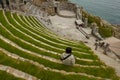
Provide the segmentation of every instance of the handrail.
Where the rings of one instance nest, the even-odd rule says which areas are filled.
[[[77,25],[77,29],[88,39],[90,38],[88,34],[80,27],[78,26],[80,25]]]

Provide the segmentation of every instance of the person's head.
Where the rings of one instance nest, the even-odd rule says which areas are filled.
[[[66,49],[66,53],[68,53],[68,54],[72,53],[72,48],[68,47]]]

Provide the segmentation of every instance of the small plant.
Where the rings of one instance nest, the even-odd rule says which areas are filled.
[[[111,27],[107,26],[103,26],[105,27],[101,27],[100,26],[99,31],[103,38],[104,37],[105,39],[105,37],[109,37],[113,35],[113,28],[110,26]]]

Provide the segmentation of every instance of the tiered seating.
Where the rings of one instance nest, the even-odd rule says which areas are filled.
[[[0,79],[3,80],[22,80],[24,79],[17,78],[10,74],[4,71],[0,71]]]
[[[38,78],[38,79],[45,80],[102,80],[107,79],[118,80],[118,78],[115,74],[114,70],[113,69],[108,67],[98,59],[98,58],[91,50],[91,49],[86,46],[81,42],[78,42],[72,41],[62,38],[59,36],[55,34],[42,25],[37,18],[30,16],[25,16],[14,13],[12,15],[10,12],[6,12],[6,13],[1,10],[0,13],[1,17],[0,18],[0,51],[7,55],[3,56],[4,55],[0,56],[0,64],[4,65],[9,66],[22,71]],[[75,66],[66,66],[62,64],[59,58],[60,56],[64,51],[67,46],[68,46],[72,47],[73,51],[73,55],[74,54],[76,58],[76,62]],[[12,54],[17,55],[17,59],[12,58],[14,57],[8,56],[8,54]]]
[[[18,78],[4,71],[0,70],[0,79],[3,80],[24,80],[20,78]],[[1,55],[1,54],[0,53],[0,55]]]

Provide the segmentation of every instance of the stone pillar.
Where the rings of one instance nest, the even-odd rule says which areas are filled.
[[[83,8],[84,7],[80,7],[80,12],[82,15]]]
[[[96,33],[96,29],[97,25],[96,23],[92,23],[91,26],[92,30],[92,34],[95,34]]]
[[[79,11],[79,19],[83,20],[82,19],[82,15]]]
[[[21,1],[17,0],[16,1],[16,6],[19,11],[19,2]]]
[[[77,18],[77,19],[81,19],[82,21],[82,15],[80,7],[77,7],[77,12],[76,10]]]
[[[77,6],[76,13],[76,18],[79,19],[78,12],[79,14],[79,10]]]
[[[84,27],[88,27],[88,18],[85,18],[84,25]]]

